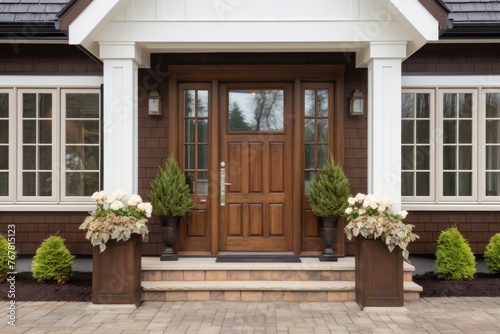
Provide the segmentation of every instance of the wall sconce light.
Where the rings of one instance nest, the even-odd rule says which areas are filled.
[[[156,90],[149,92],[148,99],[148,114],[151,115],[162,115],[162,105],[161,101],[162,101],[161,97],[158,92]]]
[[[354,116],[363,116],[365,113],[366,104],[365,101],[365,97],[361,91],[360,91],[356,88],[351,97],[350,98],[350,114]]]

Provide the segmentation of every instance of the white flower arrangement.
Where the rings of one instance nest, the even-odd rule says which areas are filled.
[[[408,260],[409,253],[406,249],[409,243],[420,237],[412,232],[413,225],[402,223],[408,214],[407,210],[403,210],[398,213],[393,213],[391,207],[395,202],[392,198],[369,194],[367,195],[359,193],[355,197],[351,197],[347,200],[349,205],[345,212],[348,223],[345,228],[346,237],[350,240],[355,237],[360,235],[369,239],[380,239],[385,242],[391,252],[397,246],[403,250],[403,257]]]
[[[146,225],[147,219],[151,217],[153,208],[150,203],[142,201],[142,198],[138,195],[131,195],[126,207],[122,201],[127,195],[124,191],[120,190],[114,192],[110,195],[103,191],[95,192],[90,198],[96,202],[96,210],[81,224],[80,229],[87,230],[86,238],[91,241],[92,246],[99,246],[102,253],[106,248],[106,242],[110,239],[126,241],[131,237],[132,233],[136,233],[142,236],[143,241],[148,241],[149,235],[149,231]]]

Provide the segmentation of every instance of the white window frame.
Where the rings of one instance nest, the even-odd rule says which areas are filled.
[[[0,75],[0,92],[8,92],[9,94],[9,152],[10,156],[9,167],[9,196],[4,196],[0,197],[0,212],[28,212],[32,211],[41,212],[51,212],[55,211],[64,212],[88,212],[95,209],[95,203],[89,198],[81,198],[77,200],[66,202],[61,201],[60,191],[61,183],[59,179],[55,186],[54,191],[58,191],[58,196],[54,202],[45,201],[18,201],[18,184],[19,176],[18,167],[21,162],[16,158],[19,153],[19,140],[17,131],[19,123],[18,107],[19,103],[19,90],[28,90],[32,89],[35,91],[50,89],[58,91],[56,98],[56,103],[60,104],[60,89],[74,89],[79,91],[87,89],[98,90],[103,83],[103,77],[92,75]],[[61,133],[57,132],[61,129],[60,124],[56,129],[56,134],[55,140],[60,144]],[[58,158],[59,156],[60,148],[56,152]],[[62,167],[52,165],[53,169]],[[56,110],[56,114],[60,112],[60,108]],[[101,173],[102,171],[102,162],[101,160]]]
[[[439,198],[432,200],[426,200],[416,201],[410,200],[406,197],[402,198],[402,208],[411,211],[499,211],[500,196],[488,196],[485,200],[484,191],[484,185],[485,171],[484,167],[485,149],[484,140],[481,135],[484,131],[485,117],[485,113],[484,96],[485,92],[500,92],[500,75],[402,75],[402,90],[415,91],[419,89],[430,89],[436,91],[436,114],[439,109],[439,95],[442,90],[451,90],[454,92],[461,90],[475,90],[477,104],[476,109],[479,114],[475,119],[476,125],[475,129],[476,133],[475,145],[478,150],[473,158],[476,164],[473,168],[476,174],[476,198],[474,201],[470,200],[457,201],[452,198],[448,201],[439,202]],[[435,174],[434,184],[437,178],[442,178]],[[438,153],[438,160],[442,159]],[[438,172],[437,166],[435,166],[436,173]],[[442,167],[438,170],[442,173]],[[436,164],[440,163],[436,160]]]
[[[7,196],[0,196],[0,202],[12,202],[13,200],[14,189],[16,182],[15,162],[16,157],[15,152],[15,148],[12,143],[15,143],[15,127],[16,123],[15,100],[15,95],[14,89],[0,89],[0,94],[7,94],[9,99],[8,129],[9,131],[8,143],[9,151],[9,163],[8,167],[9,179],[8,187],[9,187]]]
[[[419,203],[423,201],[427,202],[431,202],[435,201],[435,182],[432,181],[435,179],[435,152],[436,148],[435,145],[436,139],[435,132],[432,130],[435,129],[435,109],[436,105],[435,98],[435,90],[431,89],[402,89],[402,93],[429,94],[430,114],[430,121],[429,128],[430,126],[429,138],[430,162],[429,160],[430,174],[429,176],[430,180],[430,186],[429,184],[430,191],[429,196],[402,196],[402,201],[410,203]],[[413,135],[416,136],[416,131]],[[413,146],[416,147],[415,143]]]

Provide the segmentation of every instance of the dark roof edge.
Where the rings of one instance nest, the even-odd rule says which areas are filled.
[[[421,4],[439,23],[439,28],[440,34],[444,32],[452,27],[452,21],[448,17],[450,12],[451,12],[449,8],[443,3],[439,0],[418,0]]]
[[[69,38],[61,31],[57,28],[53,21],[48,22],[0,22],[0,39],[24,39],[28,40],[45,39],[65,40]]]
[[[58,20],[58,27],[63,31],[67,31],[69,26],[78,16],[93,0],[71,0],[56,16]]]
[[[446,40],[453,39],[496,39],[500,38],[500,23],[477,23],[457,24],[455,23],[452,28],[440,35],[440,39]]]

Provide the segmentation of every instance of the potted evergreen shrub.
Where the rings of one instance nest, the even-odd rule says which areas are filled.
[[[313,179],[308,188],[309,196],[309,201],[313,212],[318,218],[320,229],[320,239],[325,248],[318,259],[321,261],[337,261],[337,257],[335,253],[332,249],[332,245],[336,242],[338,222],[343,215],[348,204],[347,199],[351,196],[349,181],[345,175],[342,167],[335,163],[332,155],[325,165]]]
[[[184,175],[180,169],[174,157],[170,155],[165,164],[159,171],[151,183],[150,197],[153,207],[153,213],[159,217],[161,228],[161,236],[166,248],[159,259],[162,261],[174,261],[178,259],[173,248],[177,240],[180,219],[195,206],[191,198],[189,185],[187,183]]]

